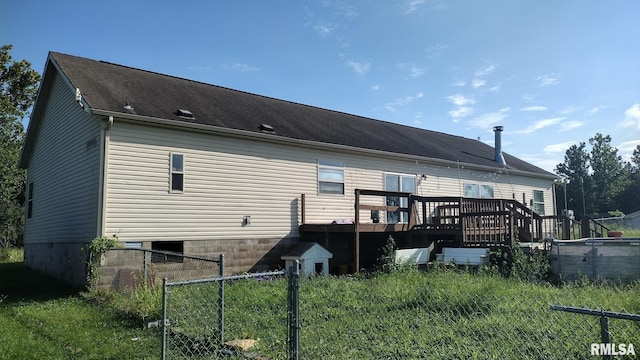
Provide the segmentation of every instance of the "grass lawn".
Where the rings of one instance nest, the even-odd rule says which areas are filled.
[[[22,262],[5,262],[0,264],[0,359],[157,359],[160,355],[160,337],[157,330],[143,330],[141,321],[127,317],[110,307],[100,307],[83,300],[79,295],[79,291],[64,285],[49,277],[30,270],[24,266]]]
[[[590,358],[590,344],[600,340],[599,317],[565,313],[549,310],[550,304],[601,309],[640,314],[640,283],[621,285],[577,283],[559,287],[507,279],[494,275],[452,270],[419,271],[415,269],[405,269],[394,273],[300,279],[300,359],[573,359]],[[156,358],[160,356],[160,329],[142,329],[143,319],[154,320],[160,317],[160,292],[146,290],[129,297],[106,291],[82,295],[50,278],[27,269],[19,262],[0,263],[0,359],[133,359]],[[258,339],[258,345],[253,351],[273,359],[285,359],[287,346],[287,278],[263,281],[251,280],[231,281],[225,284],[225,341],[239,338]],[[193,340],[213,339],[217,330],[217,283],[171,288],[169,319],[173,326],[179,326],[180,336]],[[640,322],[611,319],[610,326],[613,342],[634,343],[640,356]],[[191,345],[174,343],[170,340],[169,352],[182,358]]]

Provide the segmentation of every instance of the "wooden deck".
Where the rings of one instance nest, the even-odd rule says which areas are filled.
[[[580,224],[566,217],[550,216],[540,216],[527,207],[515,200],[507,199],[484,199],[457,197],[425,197],[403,192],[355,189],[355,198],[353,223],[341,224],[315,224],[306,222],[304,193],[302,197],[302,222],[300,229],[303,241],[312,234],[324,234],[328,240],[328,234],[344,234],[343,239],[353,239],[353,265],[357,271],[360,267],[361,236],[368,234],[403,234],[427,246],[440,240],[445,240],[459,247],[492,246],[511,246],[515,241],[524,242],[541,242],[548,238],[567,239],[586,237],[602,237],[607,228],[589,219]],[[374,213],[378,213],[378,218],[381,222],[387,212],[399,214],[404,213],[402,218],[409,220],[404,223],[386,223],[373,221],[361,222],[362,218],[372,219]],[[384,203],[407,203],[408,207],[374,205]],[[395,201],[381,200],[380,196],[384,199],[407,199],[404,201]]]

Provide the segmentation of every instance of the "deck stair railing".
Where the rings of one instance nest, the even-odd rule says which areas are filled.
[[[365,228],[365,223],[360,220],[375,212],[379,221],[385,223],[385,214],[391,212],[399,215],[390,217],[404,221],[386,228],[389,231],[419,231],[437,233],[457,233],[462,235],[463,245],[468,246],[492,244],[501,244],[510,245],[516,240],[523,242],[543,241],[548,238],[565,239],[576,239],[588,237],[604,237],[608,229],[603,225],[592,219],[585,217],[579,222],[564,216],[541,216],[528,207],[513,199],[486,199],[455,197],[426,197],[403,192],[355,189],[355,229],[356,235]],[[305,224],[304,195],[302,195],[302,219]],[[380,201],[381,196],[384,200]]]

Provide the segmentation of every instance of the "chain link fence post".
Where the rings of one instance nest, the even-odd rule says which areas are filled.
[[[601,343],[606,344],[610,343],[609,321],[608,317],[604,314],[604,309],[601,309],[602,313],[600,317],[601,335]],[[609,360],[611,359],[611,355],[605,355],[604,354],[603,359]]]
[[[162,318],[161,322],[162,330],[162,341],[161,356],[162,360],[166,360],[167,338],[167,334],[168,330],[167,328],[168,320],[167,316],[168,300],[168,293],[167,278],[163,278],[162,293]]]
[[[298,360],[299,354],[299,346],[300,336],[299,332],[300,328],[299,309],[299,280],[300,276],[299,271],[299,261],[295,260],[292,267],[289,270],[288,303],[288,318],[289,332],[288,345],[289,351],[288,358],[291,360]]]
[[[218,298],[218,328],[220,339],[220,345],[224,344],[224,283],[224,255],[220,253],[219,260],[219,275],[221,279],[218,282],[219,289]]]

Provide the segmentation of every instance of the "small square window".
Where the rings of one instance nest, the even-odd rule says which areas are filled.
[[[336,194],[343,195],[345,190],[344,181],[344,163],[334,162],[318,161],[318,192],[321,194]]]

